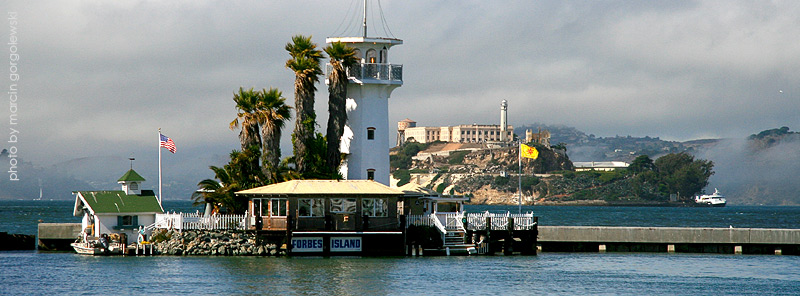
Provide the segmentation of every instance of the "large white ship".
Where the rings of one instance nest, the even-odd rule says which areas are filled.
[[[724,207],[727,201],[717,188],[715,188],[715,193],[708,195],[700,195],[695,197],[695,202],[700,205],[705,205],[715,207]]]

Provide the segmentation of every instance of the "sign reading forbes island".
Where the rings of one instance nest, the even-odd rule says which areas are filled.
[[[292,237],[292,252],[323,252],[323,237]]]
[[[330,252],[362,252],[362,237],[330,237]],[[323,252],[323,237],[292,237],[292,252]]]
[[[362,242],[361,237],[331,237],[330,240],[331,252],[358,252],[362,251]]]

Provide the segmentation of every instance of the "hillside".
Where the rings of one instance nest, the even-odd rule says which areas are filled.
[[[800,183],[796,182],[796,178],[800,173],[800,133],[791,131],[786,127],[764,131],[741,139],[706,139],[683,142],[670,142],[651,137],[637,138],[631,137],[598,138],[567,127],[551,128],[551,143],[566,143],[567,151],[551,151],[542,154],[541,162],[523,163],[523,190],[528,202],[567,202],[591,200],[613,202],[640,202],[665,201],[669,197],[653,184],[637,182],[631,173],[602,173],[598,172],[580,173],[571,172],[573,155],[602,155],[601,160],[619,160],[628,161],[649,151],[659,151],[652,156],[652,160],[672,152],[687,152],[699,159],[712,160],[714,173],[704,191],[710,191],[718,187],[726,196],[730,204],[761,205],[800,205]],[[515,148],[483,150],[479,147],[466,147],[460,152],[443,152],[449,144],[435,143],[419,149],[421,156],[408,156],[407,166],[395,171],[396,182],[416,182],[445,193],[472,195],[472,203],[489,204],[515,204],[517,187],[516,169],[517,156]],[[627,149],[632,151],[614,154],[614,149]],[[560,137],[553,130],[566,131],[566,136]],[[395,147],[393,159],[397,158],[399,149]],[[538,177],[530,176],[534,169]],[[576,150],[575,142],[581,144]],[[603,152],[596,152],[591,149],[598,149]]]

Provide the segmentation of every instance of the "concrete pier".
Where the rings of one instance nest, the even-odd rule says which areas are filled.
[[[720,253],[739,254],[767,254],[800,255],[800,229],[723,228],[642,227],[568,226],[539,226],[539,243],[543,252],[551,252],[663,252]]]
[[[81,232],[81,223],[38,223],[38,246],[40,250],[57,251],[63,251],[72,250],[70,243],[74,242]]]

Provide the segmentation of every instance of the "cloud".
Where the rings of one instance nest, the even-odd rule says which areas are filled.
[[[800,33],[800,4],[794,2],[702,1],[628,2],[510,1],[501,5],[483,1],[388,1],[380,4],[391,33],[405,43],[390,50],[390,62],[404,65],[404,84],[390,98],[390,131],[396,121],[411,117],[421,126],[472,123],[498,123],[500,100],[509,100],[509,121],[515,125],[537,122],[569,125],[599,136],[621,134],[658,136],[675,141],[704,137],[736,137],[779,126],[800,126],[800,54],[800,43],[793,41]],[[153,135],[159,126],[186,151],[224,155],[237,146],[236,133],[227,127],[235,112],[230,98],[237,87],[279,88],[293,105],[293,74],[283,66],[288,56],[282,47],[296,34],[314,35],[314,41],[323,46],[324,38],[346,29],[357,17],[358,1],[221,2],[85,1],[47,3],[12,1],[5,3],[6,10],[19,12],[21,89],[20,106],[20,148],[23,158],[45,164],[86,156],[108,154],[151,153]],[[316,106],[320,125],[326,124],[326,86],[320,83]],[[374,5],[370,20],[370,32],[384,31]],[[284,130],[283,153],[290,153],[289,137],[293,123]]]

